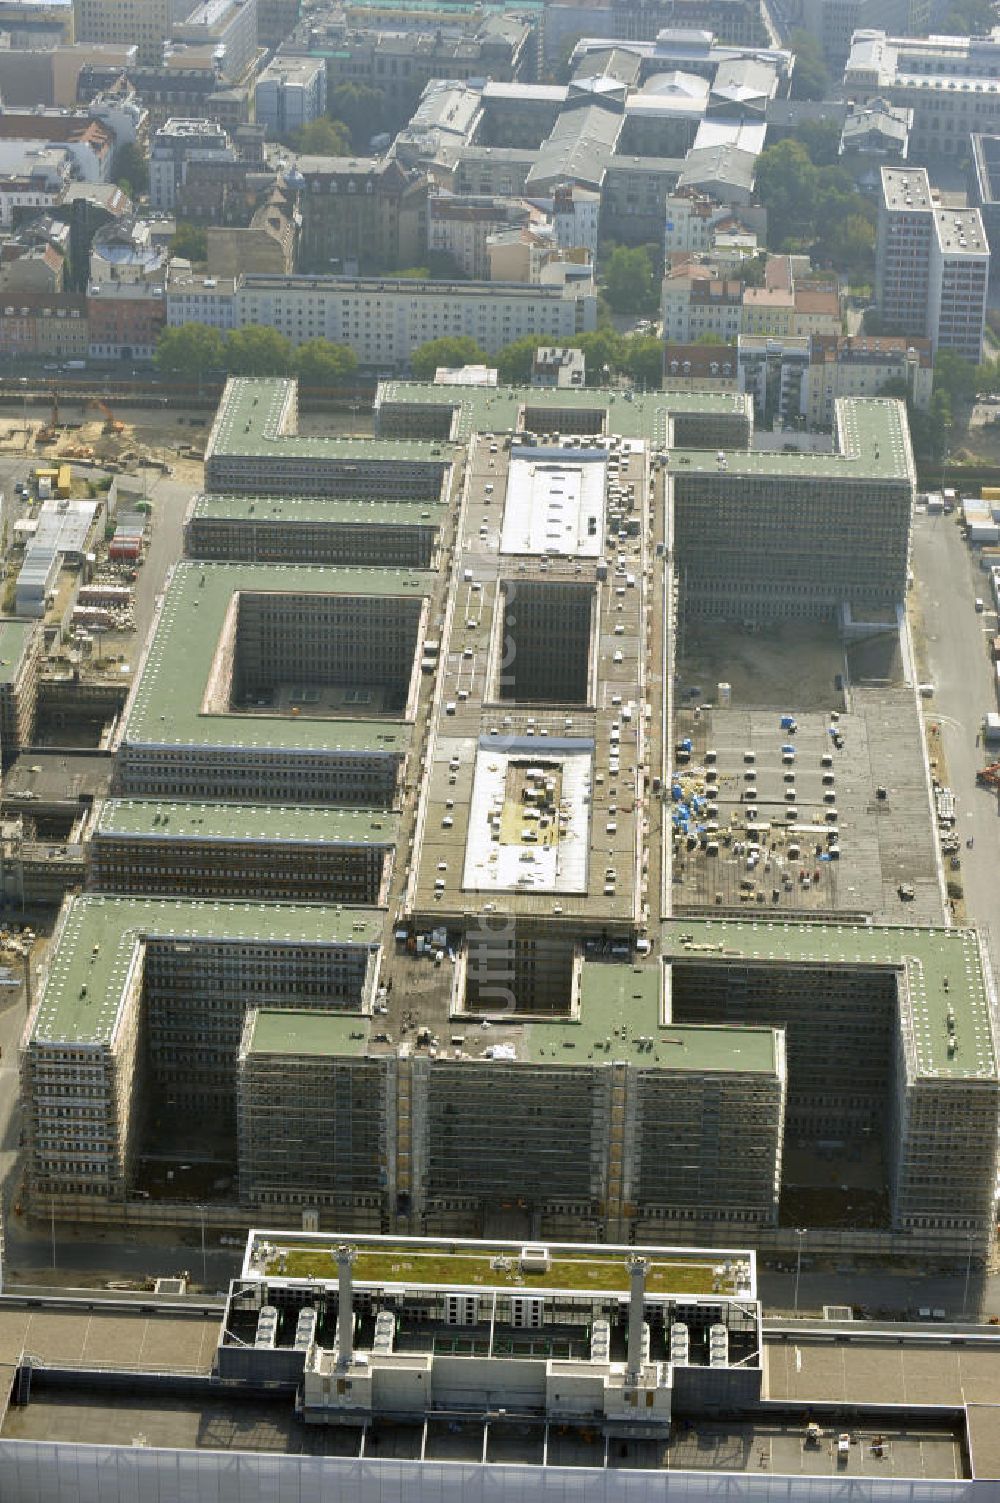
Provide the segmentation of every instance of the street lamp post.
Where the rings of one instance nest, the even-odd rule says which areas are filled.
[[[797,1253],[793,1305],[793,1312],[797,1317],[799,1305],[799,1289],[801,1269],[802,1249],[803,1240],[806,1234],[807,1228],[796,1228],[797,1241]]]

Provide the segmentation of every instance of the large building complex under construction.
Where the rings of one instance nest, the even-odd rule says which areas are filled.
[[[57,1212],[109,1214],[143,1184],[146,1134],[180,1144],[209,1114],[240,1204],[275,1225],[301,1218],[369,1234],[629,1242],[779,1240],[838,1206],[840,1246],[856,1231],[878,1250],[986,1250],[993,1225],[999,1101],[991,974],[976,933],[950,925],[930,829],[930,788],[921,756],[898,759],[882,790],[875,711],[859,704],[830,727],[766,712],[752,722],[677,711],[671,696],[676,625],[702,617],[755,624],[807,617],[891,626],[906,589],[914,473],[903,406],[892,400],[842,400],[830,454],[756,452],[749,400],[731,393],[650,394],[393,383],[379,388],[374,439],[298,437],[293,382],[231,381],[207,445],[205,494],[189,510],[186,557],[170,581],[120,729],[113,795],[95,815],[86,892],[68,901],[24,1041],[30,1196]],[[918,735],[915,688],[885,700],[902,740]],[[829,1165],[839,1154],[871,1174],[865,1194],[844,1194]],[[904,907],[896,866],[922,862]],[[87,1106],[66,1106],[85,1077]]]

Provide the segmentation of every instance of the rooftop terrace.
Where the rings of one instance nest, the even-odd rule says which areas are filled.
[[[647,1260],[646,1290],[649,1295],[697,1293],[749,1294],[754,1276],[750,1253],[692,1248],[629,1248],[614,1246],[548,1245],[549,1265],[545,1270],[520,1267],[521,1243],[421,1238],[359,1238],[328,1235],[322,1238],[253,1229],[249,1236],[243,1276],[337,1279],[336,1246],[346,1243],[356,1251],[351,1275],[355,1284],[467,1287],[504,1290],[512,1287],[588,1293],[592,1291],[629,1293],[629,1259],[641,1252]]]

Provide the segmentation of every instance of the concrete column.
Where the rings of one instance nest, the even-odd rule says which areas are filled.
[[[346,1367],[350,1365],[353,1353],[353,1331],[354,1327],[353,1308],[352,1264],[355,1256],[353,1248],[348,1245],[342,1245],[337,1249],[338,1277],[338,1365]]]
[[[629,1260],[630,1290],[627,1347],[627,1369],[629,1377],[638,1377],[642,1367],[642,1342],[645,1282],[648,1265],[647,1261],[637,1256]]]

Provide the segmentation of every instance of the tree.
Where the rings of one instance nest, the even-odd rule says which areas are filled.
[[[790,37],[790,46],[795,55],[795,61],[790,92],[793,99],[806,100],[823,100],[829,96],[831,82],[819,42],[808,31],[794,30]]]
[[[608,326],[575,337],[565,343],[583,350],[586,362],[586,385],[599,386],[607,380],[607,374],[621,370],[623,366],[625,341],[612,327]]]
[[[187,222],[180,222],[170,243],[170,255],[196,262],[206,261],[207,256],[207,236],[205,230]]]
[[[804,146],[796,141],[786,139],[764,150],[756,161],[756,188],[759,199],[767,209],[769,238],[773,249],[778,249],[789,241],[810,236],[813,226],[818,188],[818,174]]]
[[[373,137],[383,134],[394,135],[409,119],[415,107],[419,91],[413,84],[394,81],[391,92],[360,83],[350,82],[339,84],[328,95],[327,105],[329,116],[347,126],[355,151],[367,151]]]
[[[655,279],[652,258],[644,246],[637,247],[615,246],[605,258],[603,279],[605,296],[614,313],[654,313],[658,310],[659,294]]]
[[[948,349],[939,349],[934,360],[934,391],[946,395],[953,406],[956,401],[970,402],[978,389],[978,377],[977,368]]]
[[[727,342],[723,336],[713,331],[706,331],[695,339],[693,343],[700,346],[725,346]]]
[[[273,328],[261,325],[249,325],[241,330],[234,330],[229,334],[225,348],[225,363],[230,374],[245,376],[272,376],[289,374],[293,363],[293,349],[289,340]]]
[[[525,384],[530,380],[534,356],[540,342],[536,336],[528,335],[518,339],[503,348],[499,353],[496,360],[500,380],[508,385]]]
[[[159,370],[172,374],[195,375],[199,381],[207,374],[223,370],[226,363],[226,345],[220,330],[200,322],[192,322],[176,327],[166,327],[158,338],[154,360]]]
[[[980,36],[988,35],[997,22],[991,0],[954,0],[945,21],[944,34]]]
[[[295,353],[294,364],[296,373],[303,385],[328,387],[348,384],[355,374],[358,364],[357,356],[350,347],[321,338],[315,338],[302,344]]]
[[[488,364],[488,357],[471,336],[446,336],[426,342],[413,351],[409,362],[414,377],[420,380],[432,379],[438,367],[453,368],[471,364]]]
[[[875,231],[870,219],[859,213],[849,212],[826,220],[828,232],[817,241],[817,247],[820,251],[820,259],[829,259],[837,269],[850,273],[865,272],[871,267],[874,253]],[[826,256],[821,253],[825,248]]]
[[[663,373],[663,343],[657,336],[635,336],[625,340],[624,357],[624,369],[635,384],[652,389],[661,389]]]
[[[343,122],[326,117],[321,117],[306,124],[297,131],[294,140],[295,149],[300,153],[335,157],[350,155],[351,149],[351,139],[349,130]]]
[[[813,164],[818,167],[833,166],[838,164],[841,128],[836,119],[823,117],[818,119],[808,119],[800,121],[796,126],[792,138],[804,146]]]
[[[113,181],[132,197],[143,194],[148,190],[149,182],[148,160],[137,145],[133,143],[126,143],[118,148],[114,160]]]

